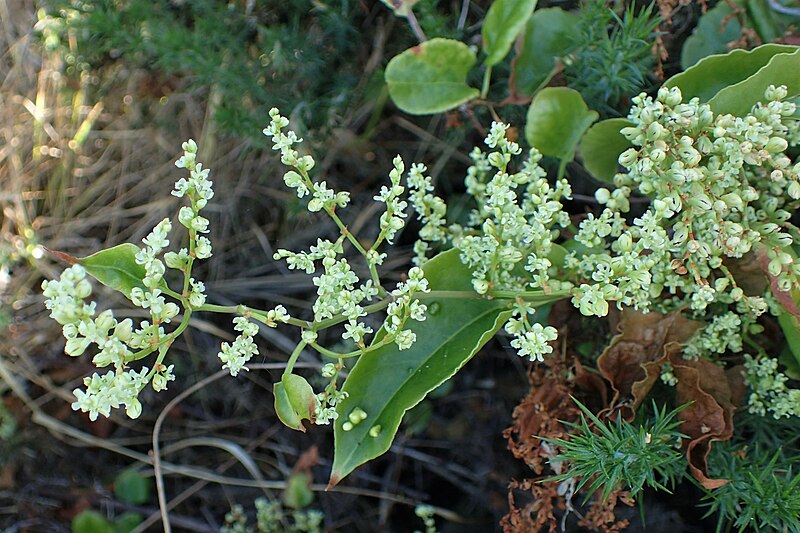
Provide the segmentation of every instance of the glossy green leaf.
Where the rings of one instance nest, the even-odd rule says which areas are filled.
[[[444,112],[478,96],[480,91],[466,84],[467,74],[476,62],[475,53],[465,44],[456,40],[436,38],[409,49],[394,57],[386,67],[385,77],[390,97],[401,110],[411,114],[430,114]]]
[[[485,16],[482,29],[483,48],[487,56],[484,62],[487,66],[492,66],[500,62],[508,53],[515,39],[525,26],[536,5],[537,0],[495,0],[490,7]]]
[[[419,0],[381,0],[385,5],[394,11],[397,16],[407,17],[412,8]]]
[[[765,90],[771,85],[786,85],[789,98],[800,95],[800,48],[792,47],[792,53],[777,54],[772,57],[767,64],[745,80],[720,90],[708,103],[716,113],[728,113],[738,116],[744,116],[758,102],[763,102]]]
[[[552,78],[557,58],[565,55],[572,49],[577,28],[578,16],[558,8],[546,8],[535,11],[526,24],[522,38],[518,43],[517,52],[512,64],[512,76],[510,82],[514,94],[532,96]]]
[[[775,55],[793,53],[797,47],[774,44],[767,44],[749,51],[743,50],[733,50],[729,53],[709,56],[701,60],[693,66],[667,80],[664,85],[668,87],[678,86],[681,90],[685,102],[696,96],[703,102],[708,102],[718,93],[729,86],[733,86],[751,77],[768,64]],[[756,101],[763,99],[763,88],[760,96]],[[749,101],[751,95],[741,95]],[[747,109],[753,104],[749,102]]]
[[[787,344],[794,358],[795,366],[800,364],[800,319],[792,314],[782,310],[778,316],[778,321],[781,328],[787,341]]]
[[[681,66],[685,70],[704,58],[716,54],[725,54],[728,50],[728,44],[738,39],[741,35],[741,26],[737,17],[732,15],[732,2],[719,2],[701,17],[691,36],[686,39],[681,50]]]
[[[114,479],[114,492],[117,499],[123,502],[133,504],[142,504],[148,501],[150,497],[150,480],[142,475],[134,469],[125,469]]]
[[[274,403],[276,414],[285,425],[293,429],[306,432],[301,420],[307,419],[312,421],[317,401],[312,387],[303,377],[293,374],[286,374],[282,376],[281,381],[274,384]]]
[[[528,111],[525,129],[525,136],[529,144],[537,149],[544,155],[556,157],[562,160],[571,160],[580,139],[591,124],[599,118],[598,113],[588,109],[580,93],[572,89],[563,87],[544,88],[535,96]]]
[[[618,170],[618,159],[620,154],[633,145],[620,133],[621,129],[633,125],[629,120],[622,118],[613,118],[598,122],[591,126],[581,140],[579,150],[585,167],[595,179],[608,183],[613,183],[613,178]]]
[[[103,284],[123,294],[129,299],[132,288],[137,287],[147,290],[142,281],[146,275],[145,267],[135,262],[135,256],[140,250],[138,246],[130,243],[125,243],[106,249],[84,258],[78,259],[78,263],[84,267],[88,274]]]
[[[335,450],[330,485],[335,485],[358,466],[386,452],[391,445],[404,413],[419,403],[426,394],[454,375],[488,341],[510,316],[508,301],[480,299],[449,299],[425,300],[429,310],[427,319],[422,322],[412,322],[409,328],[417,334],[416,343],[408,350],[400,351],[392,344],[360,356],[341,389],[350,395],[336,407],[340,415],[334,426]],[[470,270],[461,263],[458,250],[453,249],[436,256],[423,267],[432,290],[472,291]],[[367,416],[349,431],[344,431],[343,425],[356,409],[361,409]]]

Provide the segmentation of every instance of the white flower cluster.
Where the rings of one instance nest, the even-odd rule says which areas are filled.
[[[793,416],[800,416],[800,389],[787,387],[788,378],[785,374],[778,372],[778,362],[775,358],[763,356],[759,358],[754,358],[749,355],[745,355],[746,381],[752,391],[748,399],[749,412],[763,416],[768,412],[776,419]]]
[[[238,311],[244,316],[238,316],[233,319],[234,329],[240,333],[231,345],[223,341],[218,357],[223,363],[223,369],[228,369],[232,376],[237,376],[241,370],[248,370],[245,365],[254,355],[258,355],[258,349],[252,338],[260,331],[258,325],[249,321],[249,317],[257,320],[269,327],[275,328],[280,323],[285,323],[290,320],[290,315],[281,304],[263,314],[254,312],[243,306],[239,306]]]
[[[427,307],[413,296],[418,292],[426,293],[431,291],[420,267],[414,267],[409,270],[407,281],[398,283],[397,288],[391,292],[393,299],[387,309],[387,318],[384,327],[389,335],[394,336],[394,341],[400,350],[404,350],[410,348],[416,340],[416,333],[403,328],[408,318],[418,321],[426,320]]]
[[[348,319],[342,339],[350,339],[357,344],[362,343],[363,337],[373,329],[358,320],[367,314],[364,310],[362,304],[378,295],[378,290],[370,279],[362,283],[345,258],[337,258],[342,252],[342,237],[337,242],[333,243],[327,240],[318,239],[317,244],[311,246],[309,252],[293,252],[280,248],[274,255],[275,260],[286,259],[289,269],[302,269],[308,274],[315,274],[318,261],[322,264],[323,272],[311,280],[317,288],[317,297],[312,307],[316,321],[342,314]]]
[[[784,87],[770,87],[765,93],[767,104],[757,104],[747,116],[716,115],[696,98],[684,104],[678,88],[661,88],[656,99],[641,95],[636,97],[629,118],[634,124],[620,132],[636,146],[620,154],[619,161],[628,171],[615,177],[616,191],[599,190],[597,199],[622,212],[628,209],[623,202],[634,190],[653,199],[650,208],[629,230],[637,253],[657,260],[648,269],[652,276],[649,292],[655,298],[665,287],[696,311],[701,312],[712,302],[737,303],[738,312],[759,314],[767,310],[763,298],[745,295],[723,264],[723,258],[739,258],[757,247],[765,251],[770,261],[769,269],[783,291],[800,286],[800,267],[785,250],[793,241],[786,224],[790,216],[787,201],[800,198],[799,165],[793,165],[785,153],[789,129],[784,123],[795,111],[795,104],[782,101],[788,93]],[[632,269],[639,269],[640,265],[628,265]]]
[[[380,244],[384,239],[391,244],[397,232],[403,228],[405,224],[407,202],[401,198],[406,189],[401,184],[402,173],[405,171],[404,163],[399,155],[393,159],[393,168],[390,172],[389,176],[390,180],[390,186],[383,185],[379,194],[372,199],[386,204],[386,210],[381,216],[379,221],[380,233],[376,240],[376,244]]]
[[[742,321],[740,316],[730,311],[723,314],[714,316],[710,323],[695,333],[683,349],[682,358],[689,360],[697,360],[712,354],[722,354],[729,351],[736,353],[741,352],[743,348],[742,341]]]
[[[89,413],[90,419],[95,420],[99,414],[109,416],[111,409],[124,405],[128,416],[135,418],[142,412],[138,395],[149,382],[156,391],[166,390],[168,382],[174,380],[173,365],[166,366],[160,362],[166,352],[160,348],[171,340],[162,327],[179,314],[180,308],[176,303],[167,301],[164,295],[166,288],[164,277],[166,266],[187,273],[194,258],[205,258],[211,255],[211,241],[197,234],[207,232],[208,220],[198,214],[212,196],[211,182],[207,180],[208,172],[196,163],[197,145],[191,140],[183,143],[184,154],[175,164],[190,171],[190,179],[179,179],[172,194],[179,197],[188,196],[192,205],[181,209],[179,219],[192,236],[191,248],[164,254],[172,226],[169,219],[163,219],[143,240],[144,247],[135,254],[134,261],[144,269],[141,286],[132,287],[128,296],[133,304],[149,312],[149,320],[143,320],[135,330],[132,319],[117,321],[109,309],[95,316],[95,303],[86,303],[85,299],[91,295],[91,286],[86,277],[86,269],[78,264],[65,270],[58,281],[44,281],[42,285],[46,308],[51,309],[51,317],[61,324],[66,342],[65,352],[72,356],[80,356],[93,344],[98,349],[92,360],[95,366],[102,368],[113,365],[115,369],[103,375],[96,373],[84,379],[85,390],[77,389],[73,391],[77,399],[72,405],[73,409]],[[188,277],[186,300],[192,308],[205,304],[204,283]],[[159,349],[159,358],[150,372],[146,366],[138,371],[128,368],[128,363],[142,358]]]
[[[544,170],[537,164],[542,155],[534,149],[520,172],[509,174],[507,168],[512,156],[520,154],[521,150],[517,144],[506,139],[507,126],[495,121],[485,141],[489,147],[500,149],[487,155],[475,150],[471,155],[475,164],[469,169],[466,182],[469,192],[475,197],[478,207],[471,213],[470,227],[450,226],[454,244],[461,252],[461,260],[473,271],[473,286],[478,293],[484,294],[491,290],[560,289],[569,287],[550,279],[551,256],[553,240],[571,222],[560,200],[571,196],[571,188],[566,180],[559,180],[552,186],[547,181]],[[482,182],[492,169],[496,172],[487,183]]]
[[[327,425],[336,420],[339,416],[336,410],[337,405],[349,396],[347,392],[339,390],[336,386],[336,382],[334,379],[326,388],[323,392],[316,394],[317,401],[315,406],[314,421],[315,425]]]
[[[423,175],[428,170],[423,164],[412,164],[407,177],[407,183],[409,190],[409,199],[412,207],[417,214],[418,219],[422,225],[419,231],[419,237],[414,246],[415,257],[413,261],[415,265],[420,266],[427,260],[426,255],[430,247],[430,243],[443,243],[448,239],[445,226],[446,218],[446,204],[441,198],[430,193],[434,190],[431,177]]]
[[[202,168],[202,164],[196,162],[197,144],[191,139],[181,145],[185,153],[174,164],[179,168],[184,168],[190,171],[190,179],[181,178],[176,183],[172,195],[179,197],[188,196],[191,205],[180,208],[178,219],[180,223],[190,231],[190,251],[183,248],[176,253],[172,252],[165,254],[165,261],[170,268],[184,270],[190,263],[190,258],[206,259],[212,256],[211,243],[208,238],[200,234],[208,232],[208,219],[201,217],[199,213],[213,196],[212,182],[208,180],[209,170]]]
[[[93,343],[100,349],[93,361],[99,368],[113,364],[116,369],[102,376],[96,373],[84,379],[87,390],[75,389],[73,392],[78,400],[72,404],[73,409],[88,412],[91,420],[96,420],[98,413],[108,417],[111,409],[124,405],[129,416],[135,418],[142,411],[137,396],[148,381],[146,368],[139,372],[125,369],[125,363],[132,354],[128,345],[135,345],[132,329],[132,322],[129,318],[121,322],[115,320],[111,311],[104,311],[95,318],[95,302],[88,303],[84,300],[91,295],[91,287],[83,267],[76,264],[64,271],[58,280],[44,281],[42,285],[46,308],[51,309],[51,317],[61,324],[67,343],[65,351],[71,356],[80,356]]]
[[[522,358],[526,356],[532,361],[544,361],[544,355],[552,353],[553,349],[549,343],[557,339],[557,330],[551,326],[543,326],[537,322],[531,323],[527,318],[528,314],[533,314],[536,310],[528,306],[516,306],[515,315],[521,318],[510,318],[505,326],[505,331],[516,337],[510,343]]]
[[[263,130],[264,135],[270,136],[274,144],[272,149],[280,151],[282,164],[295,168],[284,175],[284,181],[287,186],[296,190],[298,198],[303,198],[310,194],[312,197],[308,204],[309,211],[316,212],[324,209],[331,212],[337,207],[346,207],[350,200],[349,192],[336,192],[328,188],[326,182],[312,182],[307,173],[316,165],[312,156],[308,155],[301,156],[292,146],[303,141],[291,130],[284,134],[281,130],[289,124],[289,120],[285,117],[281,116],[278,109],[272,108],[269,112],[271,119],[270,125]]]
[[[218,354],[219,359],[223,362],[223,369],[228,369],[232,377],[237,375],[242,370],[248,370],[245,365],[253,356],[258,354],[258,349],[252,338],[258,333],[258,325],[251,322],[246,318],[241,316],[233,318],[234,330],[241,332],[236,338],[232,345],[225,342],[222,343],[221,350]]]

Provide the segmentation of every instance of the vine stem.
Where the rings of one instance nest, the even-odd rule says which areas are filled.
[[[492,70],[492,66],[487,66],[484,74],[481,91],[480,95],[482,99],[486,99],[490,86],[491,76]]]
[[[295,348],[287,362],[287,365],[283,373],[283,376],[290,375],[299,356],[308,343],[301,340]]]

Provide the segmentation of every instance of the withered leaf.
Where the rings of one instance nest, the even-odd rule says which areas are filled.
[[[680,404],[691,403],[678,414],[683,423],[679,428],[687,436],[686,455],[692,475],[707,489],[714,489],[726,484],[729,480],[708,478],[707,459],[713,442],[731,439],[733,432],[734,395],[728,373],[722,368],[708,360],[686,361],[678,353],[669,358],[678,382],[676,386],[676,401]]]
[[[645,313],[630,309],[624,309],[619,326],[620,334],[615,337],[598,359],[598,367],[602,374],[610,383],[615,393],[610,408],[619,409],[626,420],[631,420],[635,413],[635,409],[639,406],[654,384],[669,353],[680,350],[680,345],[688,340],[702,324],[685,318],[678,311],[665,315],[653,312]]]

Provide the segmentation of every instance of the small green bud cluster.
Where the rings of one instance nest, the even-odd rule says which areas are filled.
[[[739,258],[757,247],[764,249],[770,261],[769,269],[783,291],[800,286],[800,267],[785,250],[794,241],[786,226],[791,213],[786,208],[800,197],[799,165],[793,165],[785,153],[789,128],[783,123],[796,111],[793,103],[782,101],[787,95],[785,87],[770,87],[765,94],[768,103],[755,105],[750,114],[740,118],[725,114],[715,116],[710,107],[696,98],[684,103],[679,88],[661,88],[656,99],[642,95],[636,97],[629,118],[634,124],[621,132],[635,146],[621,154],[619,161],[628,171],[614,177],[623,197],[635,191],[653,199],[647,213],[634,222],[633,237],[646,241],[644,249],[661,259],[651,270],[653,278],[651,292],[656,297],[665,287],[675,294],[678,289],[691,309],[701,312],[712,302],[736,303],[739,313],[761,314],[767,309],[762,297],[745,295],[723,264],[724,258]],[[670,227],[669,235],[649,235],[657,227]],[[598,199],[610,204],[609,194],[598,194]]]
[[[745,355],[745,379],[752,393],[748,396],[749,412],[763,416],[768,412],[777,420],[783,417],[800,416],[800,389],[787,387],[789,379],[786,375],[778,371],[778,362],[775,358],[764,356],[754,358],[749,355]]]

